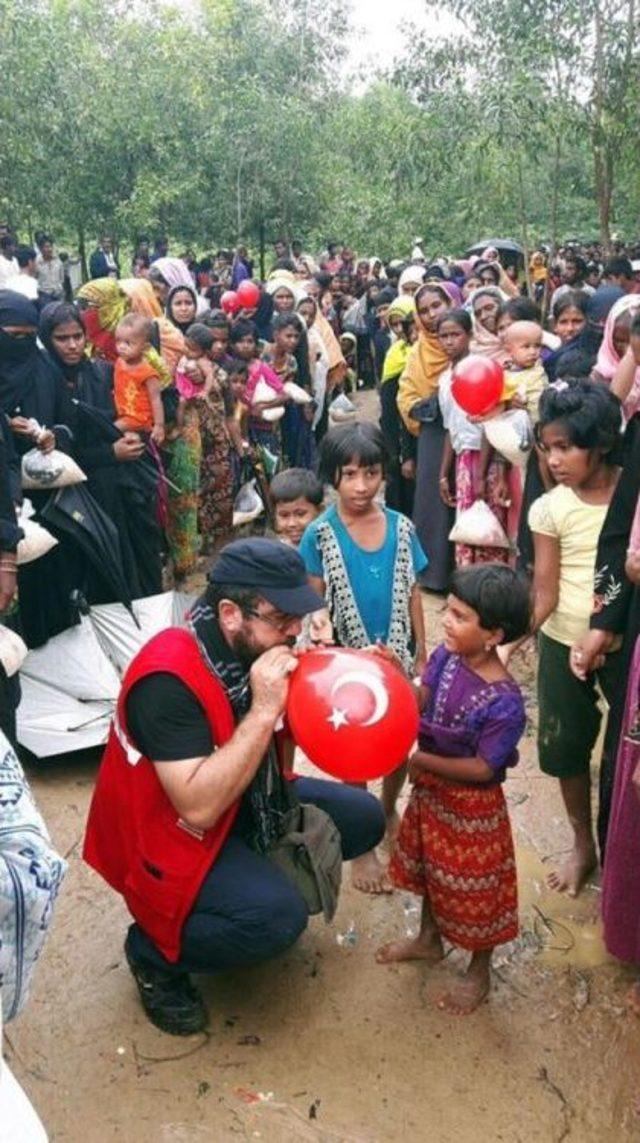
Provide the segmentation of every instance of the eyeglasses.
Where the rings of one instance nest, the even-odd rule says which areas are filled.
[[[242,613],[245,617],[259,619],[281,633],[285,632],[292,624],[299,621],[299,617],[295,616],[286,616],[278,617],[274,614],[261,612],[252,608],[245,608]]]

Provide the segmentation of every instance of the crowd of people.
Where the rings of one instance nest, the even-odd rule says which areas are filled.
[[[535,250],[525,267],[515,244],[488,244],[468,256],[427,258],[419,241],[406,261],[363,258],[336,243],[314,258],[298,242],[278,241],[271,271],[260,282],[245,246],[202,258],[170,256],[166,240],[139,239],[126,277],[106,236],[90,258],[91,277],[74,291],[49,236],[39,235],[39,248],[21,245],[6,228],[0,236],[0,605],[6,635],[0,671],[0,725],[13,743],[19,690],[15,638],[34,649],[77,621],[78,599],[93,603],[115,599],[113,582],[51,512],[51,488],[29,490],[35,516],[59,542],[38,560],[20,564],[21,469],[32,454],[70,456],[87,479],[82,502],[114,528],[131,600],[180,586],[204,559],[211,580],[190,621],[207,669],[180,636],[143,650],[127,676],[90,818],[86,857],[126,899],[135,920],[124,947],[146,1012],[160,1028],[182,1033],[202,1027],[206,1017],[188,975],[261,960],[298,939],[309,911],[265,861],[292,806],[278,775],[288,756],[271,745],[296,660],[289,648],[299,639],[376,650],[420,683],[421,720],[417,752],[384,781],[381,809],[365,791],[338,793],[304,779],[295,784],[299,795],[334,820],[358,890],[381,894],[401,885],[424,898],[420,934],[379,949],[379,961],[441,958],[444,938],[472,953],[466,978],[442,999],[448,1011],[471,1012],[488,993],[492,949],[518,934],[514,849],[502,787],[525,726],[524,703],[508,665],[526,638],[538,637],[539,766],[557,780],[574,841],[567,862],[549,875],[552,888],[577,895],[604,858],[603,913],[607,946],[617,956],[640,967],[640,606],[640,250],[623,247],[607,258],[597,245]],[[189,871],[170,919],[157,902],[165,861],[157,830],[170,809],[186,832],[212,838],[205,863],[187,860],[183,832],[174,828],[168,852]],[[457,378],[476,360],[497,366],[501,389],[491,405],[472,415],[456,400]],[[427,657],[422,588],[447,594],[442,645]],[[610,703],[600,781],[598,838],[592,822],[590,764],[601,721],[599,693]],[[359,420],[355,397],[361,388],[379,391],[379,425]],[[139,857],[123,839],[126,830],[149,841],[144,871],[130,873]],[[395,806],[408,771],[413,792],[401,823]],[[392,856],[388,867],[377,849],[385,827]],[[148,770],[125,765],[130,749],[148,762]],[[230,700],[207,692],[209,670]]]

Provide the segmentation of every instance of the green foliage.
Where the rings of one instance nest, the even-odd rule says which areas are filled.
[[[0,117],[3,133],[3,161],[0,165],[0,209],[22,232],[48,226],[58,236],[89,244],[104,226],[129,243],[137,232],[167,232],[175,241],[204,248],[245,240],[255,249],[263,231],[268,243],[283,232],[313,248],[333,237],[380,256],[407,255],[414,234],[424,235],[431,252],[460,251],[485,231],[552,237],[577,233],[590,236],[609,223],[633,235],[640,205],[635,112],[639,90],[635,7],[630,0],[456,0],[444,5],[464,20],[465,31],[450,42],[435,42],[413,33],[404,59],[359,95],[345,89],[342,74],[349,29],[347,0],[204,0],[184,13],[154,0],[4,0],[0,7]]]

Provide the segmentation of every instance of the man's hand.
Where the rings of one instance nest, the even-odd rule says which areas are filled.
[[[289,647],[280,645],[272,648],[265,652],[253,663],[250,673],[250,682],[252,694],[251,712],[266,714],[275,723],[285,709],[288,693],[290,674],[297,668],[298,660]]]

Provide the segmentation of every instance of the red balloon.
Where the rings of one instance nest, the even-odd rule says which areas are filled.
[[[236,294],[240,308],[252,309],[257,307],[260,300],[260,290],[257,284],[253,281],[249,279],[244,279],[239,285]]]
[[[231,316],[236,313],[240,307],[237,293],[235,291],[227,290],[221,295],[220,304],[222,311]]]
[[[326,772],[344,781],[367,781],[389,774],[404,761],[416,741],[419,717],[416,698],[412,686],[398,669],[373,652],[333,647],[308,651],[302,656],[291,678],[287,707],[287,719],[294,739],[313,763]]]
[[[454,368],[452,375],[451,393],[458,404],[468,415],[481,416],[487,413],[500,401],[504,384],[504,370],[499,363],[483,356],[472,354],[463,358]]]

